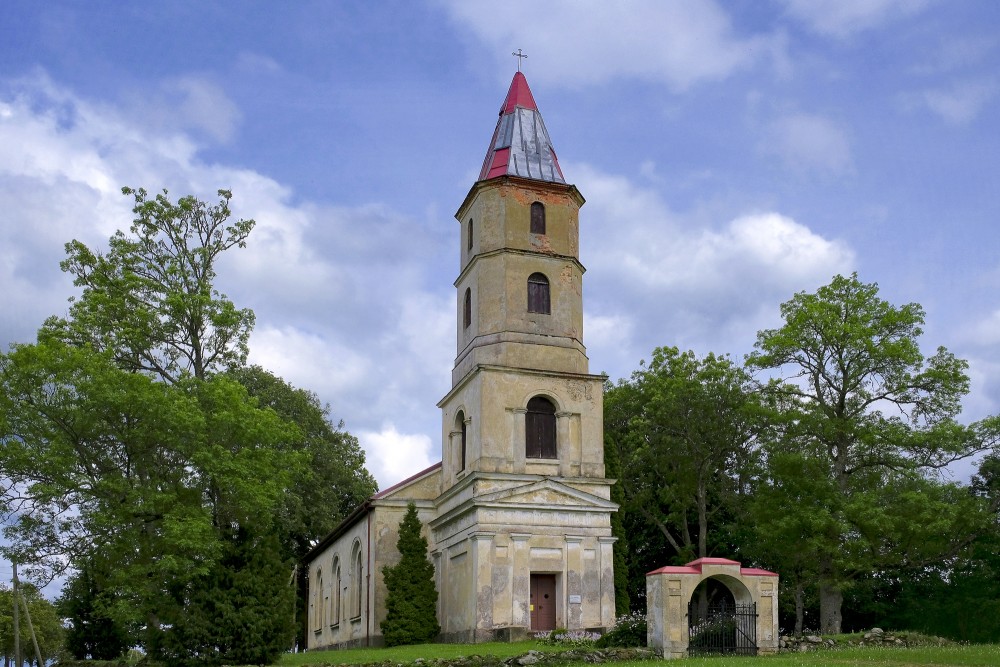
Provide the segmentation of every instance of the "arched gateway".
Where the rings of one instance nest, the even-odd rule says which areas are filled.
[[[726,588],[731,595],[731,608],[724,611],[724,620],[714,625],[725,627],[721,641],[731,645],[718,647],[724,650],[730,647],[734,652],[775,653],[778,648],[778,631],[777,602],[778,574],[755,568],[742,568],[740,562],[719,558],[702,558],[681,566],[662,567],[647,574],[647,644],[667,658],[687,658],[691,641],[710,636],[713,630],[712,616],[694,614],[691,605],[693,596],[699,585],[708,580],[714,580]]]

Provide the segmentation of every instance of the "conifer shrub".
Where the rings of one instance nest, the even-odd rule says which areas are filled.
[[[421,523],[414,503],[410,502],[399,529],[398,549],[401,557],[397,565],[384,567],[382,571],[387,589],[387,617],[380,625],[386,646],[426,643],[435,640],[441,630],[436,617],[437,593],[434,582],[434,568],[427,555],[427,540],[421,534]]]

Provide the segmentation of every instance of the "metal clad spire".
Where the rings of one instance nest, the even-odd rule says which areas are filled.
[[[480,174],[480,180],[510,175],[550,182],[566,183],[560,168],[546,128],[524,75],[519,70],[515,75],[500,111],[500,116]]]

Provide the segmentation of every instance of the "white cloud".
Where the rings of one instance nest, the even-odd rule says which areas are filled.
[[[253,308],[258,324],[251,340],[251,361],[272,370],[294,385],[315,391],[350,431],[378,434],[369,456],[382,482],[395,475],[412,474],[407,457],[387,455],[384,450],[391,438],[417,447],[416,465],[424,466],[437,439],[439,414],[434,404],[447,390],[454,345],[454,302],[448,280],[431,275],[440,266],[448,228],[406,217],[381,204],[343,207],[293,202],[291,189],[255,171],[199,161],[197,139],[176,128],[152,128],[123,109],[86,101],[40,75],[17,83],[16,94],[0,97],[0,211],[0,313],[0,342],[31,340],[45,316],[66,313],[66,298],[74,293],[70,279],[58,269],[65,241],[75,238],[101,250],[114,230],[129,228],[132,202],[118,190],[121,184],[171,190],[171,197],[191,193],[211,201],[218,187],[232,188],[234,216],[255,218],[258,223],[245,249],[233,249],[220,260],[218,287],[239,306]],[[408,434],[422,431],[430,435],[404,435],[382,425],[388,414]]]
[[[1000,87],[994,79],[986,79],[957,82],[948,88],[923,91],[921,97],[923,103],[933,112],[950,124],[959,125],[966,124],[975,119],[986,105],[990,103],[996,97]]]
[[[128,96],[131,115],[149,129],[159,132],[193,131],[198,135],[224,143],[232,139],[242,119],[242,115],[238,108],[227,96],[219,85],[203,77],[189,75],[168,80],[149,90],[135,91]]]
[[[821,115],[800,113],[787,115],[774,120],[765,132],[765,140],[760,147],[764,153],[774,154],[781,158],[788,168],[795,170],[807,170],[830,174],[841,174],[853,170],[853,161],[847,132],[835,122]]]
[[[361,431],[356,434],[366,451],[368,467],[378,482],[380,489],[384,489],[430,466],[436,459],[432,460],[432,444],[429,436],[422,434],[405,434],[398,431],[393,423],[385,422],[379,431]]]
[[[601,280],[585,282],[589,317],[586,342],[595,370],[607,370],[614,378],[629,374],[654,346],[672,345],[735,355],[747,351],[758,330],[776,323],[779,304],[796,292],[825,284],[835,274],[852,270],[855,254],[844,243],[822,237],[801,223],[776,212],[752,213],[714,224],[669,210],[654,190],[641,187],[622,177],[604,174],[589,166],[577,164],[571,167],[588,202],[581,213],[582,259],[591,274],[599,275]]]
[[[929,4],[929,0],[784,0],[787,13],[806,24],[815,32],[839,38],[844,38],[859,32],[878,27],[902,17],[912,15],[921,11]]]
[[[765,58],[782,59],[783,40],[776,36],[758,35],[743,37],[736,34],[728,16],[718,4],[708,1],[685,3],[639,0],[623,4],[591,0],[586,2],[563,0],[541,4],[527,0],[510,0],[499,10],[496,5],[458,0],[442,0],[451,17],[462,27],[469,30],[494,53],[501,54],[508,71],[511,62],[505,55],[514,48],[523,48],[528,55],[531,80],[551,85],[603,83],[624,77],[664,83],[681,90],[700,81],[724,79],[736,70],[750,67]]]
[[[1000,345],[1000,309],[997,309],[965,330],[963,340],[979,346],[987,346]]]

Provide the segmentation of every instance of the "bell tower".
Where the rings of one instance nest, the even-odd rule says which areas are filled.
[[[603,478],[602,379],[590,375],[583,337],[582,265],[579,259],[579,210],[585,201],[575,186],[566,183],[546,128],[523,73],[515,73],[479,176],[455,216],[461,226],[459,274],[455,282],[457,298],[457,353],[452,375],[453,389],[440,404],[444,412],[443,470],[445,488],[471,471],[516,473]]]
[[[585,201],[575,186],[567,183],[524,74],[517,72],[510,86],[479,176],[458,211],[460,260],[456,286],[457,344],[451,391],[437,404],[443,412],[441,495],[435,500],[437,517],[430,522],[440,597],[439,614],[443,638],[454,641],[483,641],[523,637],[532,630],[610,628],[614,621],[614,584],[610,514],[618,508],[610,499],[611,480],[606,479],[603,457],[603,377],[590,374],[583,339],[583,266],[579,259],[579,210]]]

